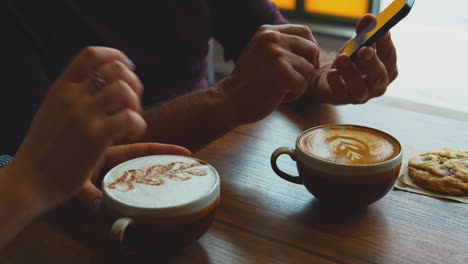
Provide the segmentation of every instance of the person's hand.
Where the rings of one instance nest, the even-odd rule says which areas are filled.
[[[26,136],[14,158],[5,168],[6,173],[22,184],[22,188],[28,188],[37,201],[46,209],[56,205],[71,197],[88,178],[109,145],[121,137],[133,137],[143,134],[146,128],[146,123],[140,115],[141,109],[139,98],[142,92],[143,87],[137,76],[133,73],[130,61],[123,53],[115,49],[100,47],[88,47],[83,50],[49,88],[48,94],[36,115]],[[105,81],[102,88],[90,79],[94,72],[99,73]]]
[[[151,143],[139,143],[135,144],[123,145],[109,147],[105,152],[103,159],[101,159],[92,171],[91,175],[85,183],[80,189],[77,196],[81,203],[93,210],[99,210],[102,197],[102,192],[96,185],[100,184],[104,175],[111,169],[119,164],[128,160],[143,156],[164,154],[173,155],[192,156],[191,152],[185,148],[174,145]]]
[[[371,47],[361,48],[356,59],[353,63],[348,55],[344,54],[338,55],[334,62],[324,67],[320,70],[315,82],[312,82],[310,89],[305,96],[305,100],[322,103],[337,104],[362,104],[375,97],[379,97],[385,93],[388,86],[398,75],[396,50],[388,32]],[[361,19],[357,24],[356,31],[359,32],[376,18],[372,15],[368,14]]]
[[[308,27],[299,25],[264,25],[258,29],[242,53],[232,73],[218,84],[228,99],[228,103],[233,110],[233,113],[239,124],[254,122],[263,118],[272,112],[278,105],[296,100],[306,92],[313,72],[319,67],[319,47]]]

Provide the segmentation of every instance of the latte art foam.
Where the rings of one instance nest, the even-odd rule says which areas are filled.
[[[131,206],[147,208],[164,208],[177,206],[196,201],[204,197],[209,195],[215,185],[219,184],[217,174],[211,166],[204,162],[199,160],[181,156],[162,155],[138,158],[122,164],[116,167],[110,171],[103,181],[103,187],[106,193],[114,199],[124,204]]]
[[[339,125],[320,128],[311,131],[305,134],[300,138],[299,143],[302,149],[309,154],[335,163],[360,165],[380,163],[391,159],[397,155],[399,151],[399,145],[394,139],[378,131],[355,126],[337,126]]]
[[[201,166],[206,165],[206,163],[200,161],[196,161],[191,163],[183,162],[172,162],[168,164],[159,164],[151,166],[147,168],[137,169],[131,169],[125,172],[119,177],[106,186],[110,189],[115,189],[123,192],[134,189],[135,184],[142,184],[158,186],[165,184],[166,180],[186,181],[191,180],[191,176],[205,176],[208,174],[205,170],[195,168]]]

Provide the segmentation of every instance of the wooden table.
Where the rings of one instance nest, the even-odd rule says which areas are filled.
[[[0,252],[0,263],[223,263],[441,263],[468,263],[468,205],[397,190],[393,190],[381,200],[362,211],[342,211],[324,207],[302,186],[286,182],[274,174],[269,164],[270,154],[279,146],[294,146],[295,138],[302,130],[316,125],[328,123],[349,123],[367,125],[390,132],[401,141],[406,156],[415,149],[426,149],[447,147],[468,149],[468,116],[449,112],[434,112],[430,115],[423,113],[398,107],[398,102],[384,103],[377,101],[361,106],[346,106],[284,107],[264,120],[255,124],[239,127],[200,151],[196,156],[213,164],[221,174],[222,182],[221,201],[214,224],[205,236],[196,243],[177,255],[161,258],[146,256],[123,257],[113,256],[107,240],[109,227],[102,216],[71,206],[58,209],[37,220]],[[279,160],[282,168],[294,172],[295,164],[284,156]]]

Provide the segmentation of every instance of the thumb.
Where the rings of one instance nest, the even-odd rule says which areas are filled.
[[[80,202],[91,210],[96,212],[100,210],[100,205],[102,198],[102,191],[97,188],[90,180],[87,180],[81,187],[78,192],[77,197]]]
[[[376,17],[374,15],[370,14],[367,14],[361,18],[358,22],[356,26],[356,33],[360,33],[363,29],[372,23],[377,23]]]

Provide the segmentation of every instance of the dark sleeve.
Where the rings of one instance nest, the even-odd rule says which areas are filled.
[[[214,37],[224,47],[225,59],[237,59],[243,49],[256,31],[261,25],[268,24],[284,24],[288,22],[281,14],[274,4],[267,0],[213,0],[211,3],[213,31]]]
[[[3,0],[0,4],[0,56],[1,60],[0,67],[0,153],[14,155],[28,130],[33,117],[44,97],[48,85],[48,81],[42,64],[33,40],[29,35],[26,28],[22,24],[4,5]]]

